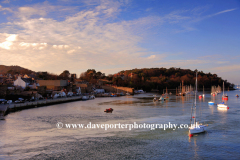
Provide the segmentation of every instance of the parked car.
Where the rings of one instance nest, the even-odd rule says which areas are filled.
[[[24,99],[22,98],[17,98],[19,99],[14,102],[16,103],[24,103]]]
[[[7,103],[7,99],[6,101],[5,99],[1,101],[3,103],[1,104],[6,104]]]
[[[20,100],[16,100],[15,103],[22,103],[22,101]]]
[[[12,103],[12,100],[8,100],[7,103],[10,104]]]
[[[0,99],[0,103],[3,103],[3,105],[5,101],[8,101],[4,99]]]

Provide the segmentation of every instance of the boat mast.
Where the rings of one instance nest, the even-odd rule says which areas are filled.
[[[196,124],[196,101],[197,87],[197,71],[196,73],[196,85],[195,98],[195,104],[194,117],[194,124]]]
[[[223,83],[223,97],[224,95],[224,81]]]

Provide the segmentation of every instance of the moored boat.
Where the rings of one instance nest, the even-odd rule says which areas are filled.
[[[220,104],[217,104],[218,108],[226,109],[230,109],[229,108],[228,106],[224,104],[224,102]]]
[[[224,81],[223,84],[223,91],[222,100],[228,100],[228,96],[224,94]]]
[[[103,111],[108,113],[113,111],[113,109],[111,108],[107,109],[106,109]]]
[[[214,105],[214,102],[210,101],[207,103],[210,105]]]
[[[193,113],[194,115],[192,116],[191,114],[191,117],[190,124],[193,120],[193,124],[191,124],[191,127],[189,129],[189,136],[191,137],[194,135],[192,134],[197,134],[205,132],[207,128],[206,125],[199,124],[196,120],[196,108],[197,110],[196,105],[196,98],[197,94],[196,96],[197,90],[197,72],[196,75],[196,84],[195,99],[195,107],[191,109],[194,109],[194,113]]]

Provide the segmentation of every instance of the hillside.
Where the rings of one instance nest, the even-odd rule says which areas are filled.
[[[164,68],[149,68],[137,69],[127,70],[121,71],[111,77],[107,79],[112,80],[113,84],[120,86],[124,86],[133,87],[136,89],[141,89],[141,88],[147,91],[149,91],[152,89],[164,89],[167,87],[173,89],[179,86],[183,81],[184,85],[190,85],[194,86],[195,82],[196,70],[194,71],[187,69],[175,68],[173,67],[168,69]],[[217,76],[217,74],[205,73],[202,72],[204,71],[198,71],[198,87],[203,89],[203,85],[206,89],[210,89],[212,85],[213,86],[222,86],[223,82],[225,83],[225,87],[231,89],[232,89],[234,84],[227,82],[227,80],[223,80],[222,78]]]
[[[18,73],[25,74],[32,74],[30,73],[35,72],[28,69],[18,66],[10,66],[0,65],[0,73],[3,74],[9,73],[12,74]]]

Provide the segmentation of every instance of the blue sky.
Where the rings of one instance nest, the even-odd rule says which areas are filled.
[[[37,71],[47,71],[58,74],[67,69],[72,73],[80,74],[88,69],[95,69],[103,72],[107,74],[113,74],[122,70],[137,68],[165,67],[167,68],[174,67],[193,70],[197,69],[206,72],[216,73],[219,76],[233,83],[240,84],[240,53],[239,55],[240,47],[240,0],[221,1],[217,0],[186,1],[172,0],[168,1],[154,0],[81,0],[56,0],[52,1],[30,0],[2,0],[0,3],[0,64],[7,65],[19,65]]]

